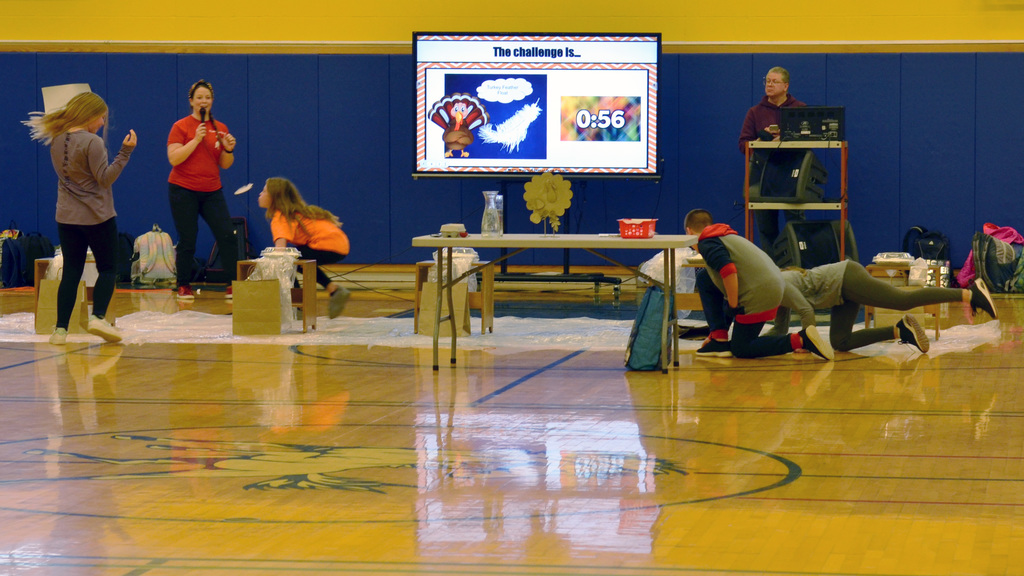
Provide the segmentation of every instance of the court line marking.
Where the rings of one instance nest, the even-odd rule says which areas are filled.
[[[536,376],[557,366],[585,352],[587,350],[577,350],[564,357],[545,366],[541,367],[482,397],[470,403],[469,407],[478,407],[489,400],[498,396],[522,384]]]

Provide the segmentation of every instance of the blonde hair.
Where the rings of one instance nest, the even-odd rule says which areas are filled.
[[[282,213],[286,220],[290,222],[298,221],[299,216],[310,219],[327,220],[338,226],[342,225],[337,217],[330,212],[317,206],[307,204],[302,197],[297,188],[291,181],[284,178],[273,177],[266,180],[266,189],[269,200],[269,205],[266,212],[266,220],[271,220],[277,212]]]
[[[30,113],[30,119],[22,122],[31,128],[31,139],[40,140],[44,144],[49,145],[55,137],[73,128],[85,126],[94,120],[107,114],[109,108],[101,97],[91,92],[85,92],[76,95],[63,107],[49,113],[37,112]],[[104,141],[106,134],[104,130]]]

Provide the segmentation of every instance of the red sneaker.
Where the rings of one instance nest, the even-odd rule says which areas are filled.
[[[178,287],[176,298],[180,300],[194,300],[195,296],[194,292],[189,285],[185,285]]]
[[[231,300],[233,297],[233,291],[232,286],[228,286],[225,291],[225,298]]]

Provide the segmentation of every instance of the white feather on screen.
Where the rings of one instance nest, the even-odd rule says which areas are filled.
[[[500,143],[503,149],[510,152],[517,150],[519,146],[525,139],[528,133],[529,125],[538,118],[542,110],[539,106],[539,100],[535,103],[525,105],[510,118],[497,126],[488,124],[479,129],[479,135],[485,143]]]

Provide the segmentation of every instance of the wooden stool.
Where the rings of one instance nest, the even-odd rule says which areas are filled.
[[[868,272],[874,277],[889,281],[894,285],[901,288],[913,289],[917,286],[907,286],[910,270],[910,265],[876,265],[872,264],[865,267]],[[922,313],[932,315],[934,321],[935,339],[938,340],[940,336],[940,326],[939,317],[941,310],[941,304],[931,304],[921,307]],[[865,314],[865,329],[875,324],[877,311],[874,306],[864,306]],[[935,265],[934,269],[936,278],[938,277],[939,267]]]
[[[292,288],[292,307],[300,309],[302,313],[304,334],[310,327],[315,331],[318,312],[316,273],[316,260],[296,260],[296,266],[301,270],[302,288]],[[237,280],[245,280],[257,265],[255,260],[238,260],[237,265]]]
[[[481,271],[481,285],[478,292],[468,292],[468,305],[470,309],[477,309],[481,311],[481,333],[493,332],[494,300],[494,266],[487,263],[474,263],[474,265],[485,264]],[[435,261],[421,261],[416,264],[414,309],[414,332],[418,332],[419,311],[423,284],[427,281],[430,268],[435,265]]]
[[[48,270],[54,259],[53,257],[34,260],[33,268],[34,272],[35,324],[35,330],[37,334],[48,334],[52,332],[56,321],[56,293],[53,294],[54,301],[45,303],[43,307],[51,307],[45,313],[40,306],[40,297],[42,284]],[[76,304],[68,329],[68,334],[86,334],[85,323],[89,317],[88,307],[93,304],[94,286],[85,286],[85,311],[81,311],[78,304]],[[105,319],[112,325],[116,325],[116,318],[113,313],[112,309],[108,309]],[[81,280],[80,284],[84,286],[86,280]],[[81,312],[77,317],[75,311]]]
[[[34,289],[36,304],[38,306],[39,291],[41,281],[45,276],[50,264],[54,260],[53,256],[48,258],[38,259],[34,262]],[[93,300],[93,286],[87,286],[86,293],[87,302],[91,304]]]
[[[699,294],[695,292],[691,293],[681,293],[677,292],[675,295],[675,306],[677,310],[696,311],[702,311],[703,309]],[[697,269],[706,267],[704,263],[699,263],[683,262],[678,266],[686,268],[693,268]]]

